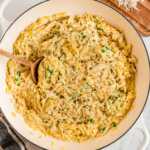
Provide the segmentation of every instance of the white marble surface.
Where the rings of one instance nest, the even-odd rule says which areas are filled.
[[[141,118],[140,118],[134,127],[124,136],[119,140],[113,144],[103,149],[106,150],[142,150],[141,145],[144,139],[142,132],[138,132],[140,131],[136,130],[136,126],[142,126],[141,122]],[[4,15],[8,21],[12,22],[17,16],[23,12],[28,8],[40,2],[45,1],[43,0],[11,0],[10,4],[7,6],[4,12]],[[150,106],[150,96],[149,99],[147,103],[143,113],[142,116],[144,119],[144,121],[149,132],[150,134]],[[149,55],[150,57],[150,37],[143,37],[145,44],[148,50]],[[1,23],[0,25],[0,37],[1,37],[3,32],[1,28]],[[145,150],[150,150],[150,142],[149,145]],[[2,2],[6,0],[0,0],[0,6]],[[1,22],[1,17],[0,20]]]

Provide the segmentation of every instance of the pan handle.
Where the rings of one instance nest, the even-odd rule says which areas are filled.
[[[142,146],[141,144],[140,150],[146,150],[147,149],[149,144],[150,144],[150,135],[148,130],[144,122],[143,116],[141,116],[138,122],[137,124],[136,122],[136,126],[135,129],[136,129],[142,133],[144,138],[143,141]]]
[[[4,11],[7,6],[11,0],[3,0],[1,4],[0,5],[0,22],[1,28],[3,32],[6,30],[10,23],[4,16]]]

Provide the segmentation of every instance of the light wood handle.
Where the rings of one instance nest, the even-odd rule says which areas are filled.
[[[14,60],[18,63],[23,65],[28,66],[30,67],[32,64],[32,62],[27,60],[23,58],[21,58],[10,53],[4,50],[0,49],[0,55],[3,56],[10,58]]]

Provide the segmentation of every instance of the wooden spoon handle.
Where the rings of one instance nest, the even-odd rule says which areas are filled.
[[[31,66],[32,62],[27,60],[23,58],[20,58],[8,52],[1,49],[0,50],[0,55],[10,58],[14,60],[18,63],[29,67]]]

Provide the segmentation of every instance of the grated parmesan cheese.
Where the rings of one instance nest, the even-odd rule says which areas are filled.
[[[142,1],[144,0],[117,0],[120,6],[121,5],[125,7],[125,8],[130,9],[134,8],[137,9],[137,4]]]

